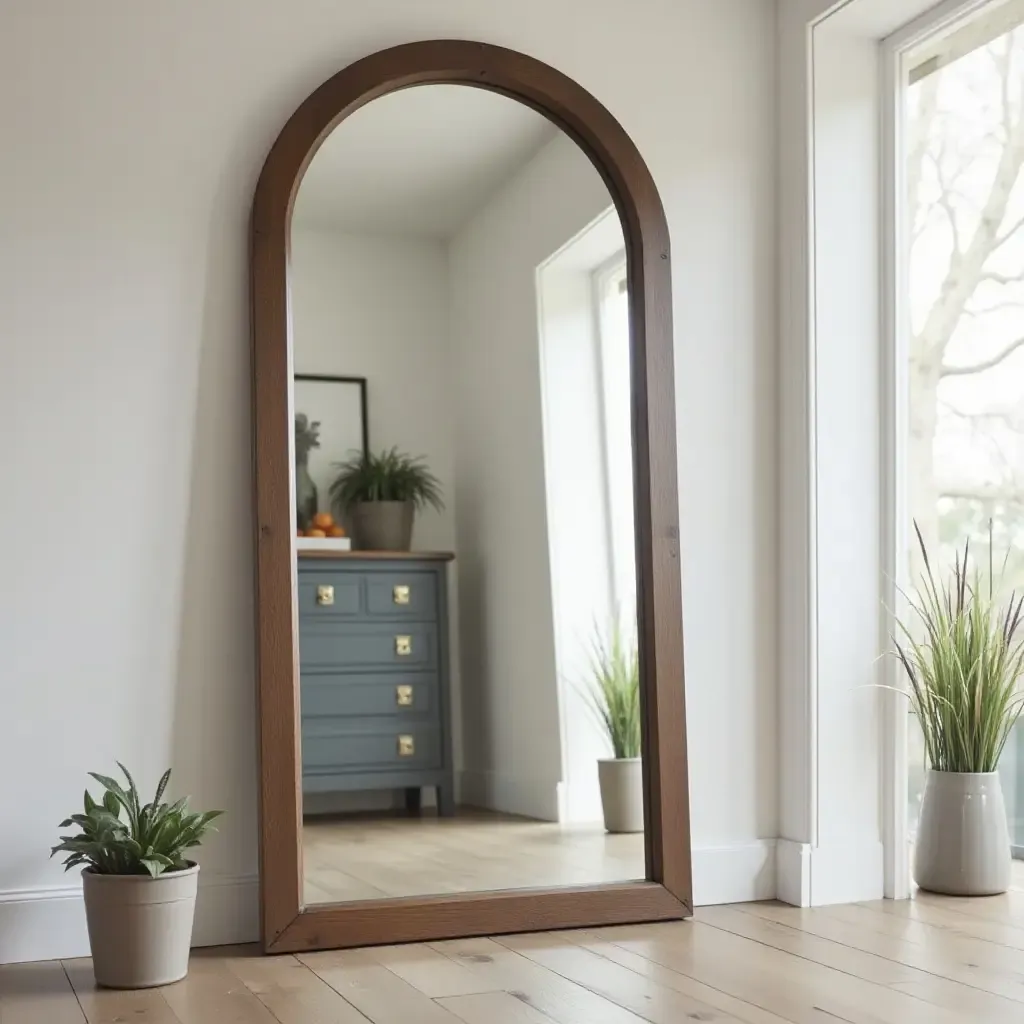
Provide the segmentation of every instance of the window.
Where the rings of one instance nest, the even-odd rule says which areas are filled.
[[[597,308],[598,344],[601,387],[603,435],[609,538],[612,604],[626,617],[635,614],[635,569],[632,436],[631,425],[631,389],[628,294],[625,257],[620,254],[594,274],[594,285]]]
[[[1000,562],[1007,551],[1006,588],[1024,589],[1024,27],[1024,2],[985,7],[979,15],[921,46],[905,64],[904,166],[908,320],[904,352],[907,365],[907,407],[904,470],[907,509],[937,561],[946,567],[968,542],[976,558],[988,561],[990,524],[995,558]],[[1013,840],[1024,852],[1024,779],[1024,730],[1018,727],[1001,762]],[[924,750],[918,728],[910,728],[910,814],[912,835],[924,781]],[[916,580],[923,566],[915,543],[909,551],[908,579]]]

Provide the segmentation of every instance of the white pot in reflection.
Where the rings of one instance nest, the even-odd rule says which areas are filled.
[[[611,833],[638,833],[644,830],[642,763],[641,758],[601,760],[597,761],[605,829]]]

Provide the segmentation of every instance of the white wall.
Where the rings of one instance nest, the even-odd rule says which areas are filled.
[[[575,143],[560,134],[543,148],[451,241],[449,252],[453,362],[457,390],[456,504],[460,565],[464,720],[475,725],[465,733],[463,798],[513,813],[557,821],[562,764],[545,462],[537,280],[537,269],[609,206],[611,199],[595,168]]]
[[[454,489],[454,444],[451,402],[447,246],[441,241],[422,237],[354,234],[318,225],[294,223],[292,233],[292,275],[293,359],[296,373],[367,377],[370,446],[376,452],[395,446],[414,455],[423,455],[440,481],[447,505],[441,513],[429,508],[417,513],[413,543],[416,550],[455,550]],[[384,793],[319,794],[305,798],[304,809],[310,813],[376,809],[395,805],[403,795],[392,790]],[[457,699],[459,683],[458,650],[453,646],[451,664],[452,686]],[[453,732],[457,754],[459,749],[458,702],[455,698],[456,720]],[[454,605],[451,611],[452,636],[457,635],[457,614]],[[458,594],[455,568],[449,579],[452,595]],[[428,791],[423,795],[429,806],[435,795]]]
[[[609,466],[609,436],[619,430],[629,454],[631,421],[606,421],[605,395],[610,392],[602,363],[602,347],[610,341],[602,336],[593,272],[625,248],[619,217],[612,208],[544,265],[538,272],[540,345],[548,531],[557,682],[559,690],[562,769],[560,820],[572,822],[600,822],[602,815],[596,761],[614,753],[598,719],[588,689],[592,681],[593,644],[596,630],[605,635],[618,614],[632,615],[635,608],[634,584],[625,607],[617,608]],[[617,496],[632,507],[632,468],[628,465],[625,493]],[[628,352],[627,373],[619,385],[629,398]],[[629,528],[624,544],[632,547],[635,533]]]
[[[450,413],[450,365],[447,249],[442,241],[410,236],[380,236],[347,233],[320,227],[296,224],[292,233],[292,304],[295,373],[359,376],[367,377],[370,445],[374,452],[395,446],[413,455],[423,455],[441,483],[446,502],[445,511],[425,510],[416,517],[414,545],[419,550],[451,550],[454,544],[453,477],[453,419]]]
[[[905,772],[897,770],[892,730],[898,729],[897,701],[867,686],[884,680],[882,601],[894,568],[892,492],[886,485],[893,382],[883,373],[882,318],[880,143],[884,121],[880,90],[879,43],[886,35],[934,5],[931,0],[782,0],[779,7],[780,189],[780,506],[779,693],[780,789],[779,898],[802,905],[862,901],[899,893],[906,883],[906,848],[894,838],[905,826]]]
[[[0,775],[31,787],[18,801],[18,824],[0,837],[0,959],[76,955],[87,948],[76,881],[45,859],[59,820],[80,800],[85,771],[123,758],[148,782],[173,761],[176,789],[230,812],[202,854],[206,886],[200,900],[198,940],[251,938],[255,931],[256,775],[253,672],[247,229],[252,190],[269,146],[296,105],[337,69],[380,47],[429,37],[471,37],[524,50],[571,75],[611,109],[642,151],[664,199],[673,240],[689,739],[697,899],[747,892],[758,837],[776,835],[773,600],[776,575],[773,216],[773,5],[762,0],[642,0],[591,4],[584,18],[572,0],[528,0],[502,7],[465,1],[245,0],[140,4],[133,0],[9,0],[0,11],[0,66],[12,87],[0,91],[0,179],[4,184],[0,226],[0,670],[6,706],[0,724]]]

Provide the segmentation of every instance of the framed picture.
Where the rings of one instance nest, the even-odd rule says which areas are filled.
[[[331,512],[329,488],[337,474],[337,464],[346,461],[357,452],[368,452],[367,382],[365,378],[297,374],[294,378],[293,400],[295,417],[296,501],[297,518],[300,528],[304,528],[316,512]]]

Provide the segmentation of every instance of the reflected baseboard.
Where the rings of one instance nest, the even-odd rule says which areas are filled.
[[[558,821],[560,806],[559,782],[519,775],[500,774],[490,771],[463,770],[459,775],[458,788],[461,803],[472,806],[543,821]]]

